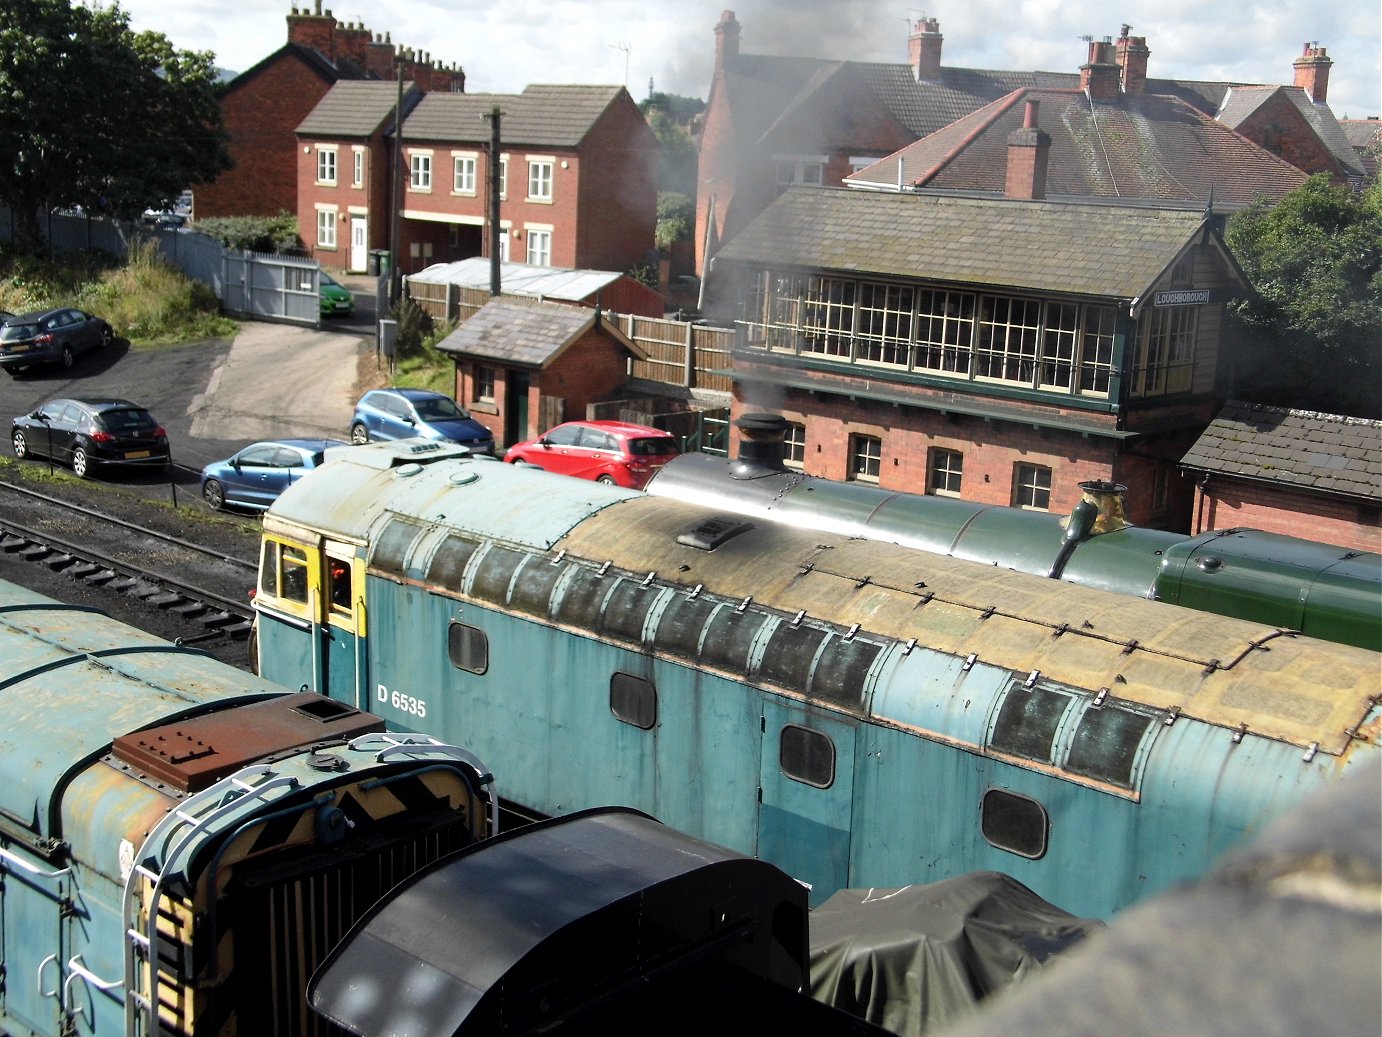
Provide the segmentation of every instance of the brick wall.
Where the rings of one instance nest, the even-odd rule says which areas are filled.
[[[1376,507],[1285,489],[1236,482],[1212,476],[1208,488],[1196,487],[1193,533],[1209,530],[1245,527],[1337,545],[1348,549],[1382,552],[1382,512]]]
[[[966,500],[1007,506],[1013,503],[1014,468],[1022,462],[1052,469],[1051,512],[1066,513],[1080,497],[1079,482],[1112,477],[1117,451],[1112,441],[1007,422],[987,422],[983,419],[832,396],[816,396],[785,389],[779,403],[769,408],[806,427],[804,469],[808,474],[841,481],[848,477],[850,436],[865,435],[881,439],[882,453],[878,486],[910,493],[926,493],[930,450],[937,447],[958,451],[963,455],[962,495]],[[765,410],[762,405],[746,405],[737,397],[732,408],[732,420],[747,410]],[[1129,505],[1136,498],[1130,486]],[[737,450],[737,437],[730,450]]]
[[[298,148],[294,131],[332,85],[291,51],[285,51],[256,72],[234,83],[221,102],[225,127],[230,137],[229,149],[236,166],[212,183],[195,186],[197,217],[274,214],[297,211]]]
[[[533,380],[541,395],[563,398],[566,402],[564,421],[585,418],[587,405],[609,397],[624,383],[627,353],[623,347],[606,335],[591,330],[569,347]],[[530,410],[530,416],[536,419],[536,408]]]

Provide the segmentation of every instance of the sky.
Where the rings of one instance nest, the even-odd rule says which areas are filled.
[[[1136,0],[1112,8],[1103,0],[964,0],[918,8],[866,0],[532,0],[451,0],[320,0],[339,22],[362,25],[445,65],[459,64],[466,72],[468,93],[518,93],[529,83],[626,84],[635,100],[647,96],[650,80],[657,91],[706,98],[713,68],[715,26],[723,9],[733,9],[741,27],[741,52],[888,62],[906,61],[907,35],[919,17],[937,18],[944,40],[942,64],[959,67],[1076,72],[1087,56],[1085,37],[1118,37],[1123,23],[1148,40],[1150,78],[1292,84],[1292,62],[1309,42],[1324,47],[1332,60],[1327,101],[1339,119],[1382,115],[1382,5],[1373,0],[1282,0],[1258,6],[1212,0]],[[306,10],[315,0],[119,0],[136,30],[157,29],[181,49],[214,51],[219,67],[243,72],[286,42],[286,18],[295,2]]]

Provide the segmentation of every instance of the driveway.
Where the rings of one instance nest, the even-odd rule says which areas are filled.
[[[281,324],[250,322],[231,340],[212,340],[134,352],[120,339],[107,350],[87,354],[69,371],[47,369],[30,371],[18,378],[0,374],[0,411],[8,453],[8,417],[30,412],[49,398],[107,394],[127,398],[149,409],[169,432],[178,485],[195,484],[202,465],[225,457],[252,440],[294,436],[347,438],[360,372],[373,372],[375,344],[369,325],[329,326],[321,331]],[[136,472],[121,482],[144,482]]]

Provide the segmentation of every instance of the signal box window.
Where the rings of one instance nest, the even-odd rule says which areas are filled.
[[[617,672],[612,675],[610,683],[610,709],[614,716],[622,722],[647,731],[655,726],[657,718],[657,700],[655,687],[651,682],[630,674]]]
[[[1051,469],[1044,466],[1021,463],[1015,466],[1014,491],[1014,506],[1030,510],[1049,510],[1051,485]]]
[[[879,479],[881,464],[881,439],[870,436],[856,435],[850,437],[849,479],[876,483]]]
[[[994,847],[1031,859],[1038,859],[1046,853],[1050,825],[1044,807],[1035,800],[1000,789],[991,789],[984,793],[981,805],[981,827],[984,838]]]
[[[932,495],[959,497],[961,493],[963,458],[962,452],[946,449],[936,448],[931,451],[931,461],[928,482],[928,490]]]
[[[784,433],[784,463],[789,467],[800,470],[804,467],[806,429],[804,425],[797,423],[790,423]]]
[[[483,630],[466,624],[452,622],[448,629],[448,656],[450,661],[456,668],[476,674],[484,674],[488,668],[488,645],[487,636]]]
[[[835,773],[835,748],[831,739],[819,731],[795,725],[785,725],[780,734],[780,768],[786,776],[800,782],[819,788],[828,788],[833,784]]]

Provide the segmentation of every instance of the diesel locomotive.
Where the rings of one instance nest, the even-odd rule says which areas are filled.
[[[266,514],[256,600],[256,663],[265,676],[450,741],[462,737],[480,756],[505,759],[505,800],[539,816],[556,816],[605,803],[623,803],[698,837],[771,862],[812,887],[813,903],[844,886],[898,886],[980,870],[1005,871],[1042,897],[1083,917],[1107,917],[1140,898],[1202,873],[1219,854],[1316,787],[1378,753],[1379,654],[1317,640],[1269,623],[1249,622],[831,531],[796,529],[741,514],[503,464],[445,444],[403,441],[348,448],[284,493]]]
[[[1082,585],[1296,630],[1313,637],[1382,651],[1382,555],[1246,528],[1221,529],[1192,536],[1131,526],[1123,515],[1122,486],[1106,482],[1082,483],[1082,498],[1068,517],[947,497],[899,492],[860,482],[836,482],[789,469],[783,461],[784,418],[771,414],[746,414],[739,420],[740,454],[731,460],[700,453],[686,453],[667,464],[648,482],[647,492],[734,513],[764,517],[790,525],[894,543]]]
[[[812,1032],[842,1036],[883,1032],[808,997],[807,897],[803,887],[769,864],[714,846],[624,809],[602,807],[500,834],[494,780],[478,757],[425,735],[384,732],[383,720],[317,694],[292,692],[192,649],[160,640],[90,609],[67,606],[0,580],[0,1033],[30,1037],[305,1037],[319,1034],[420,1032],[422,1020],[446,1033],[584,1033],[595,1018],[617,1033],[658,1023],[658,997],[677,997],[720,1033],[739,1006],[721,1001],[720,1019],[704,1014],[706,984],[746,992]],[[393,954],[381,953],[380,928],[392,926]],[[340,961],[312,991],[308,985],[327,960]]]

